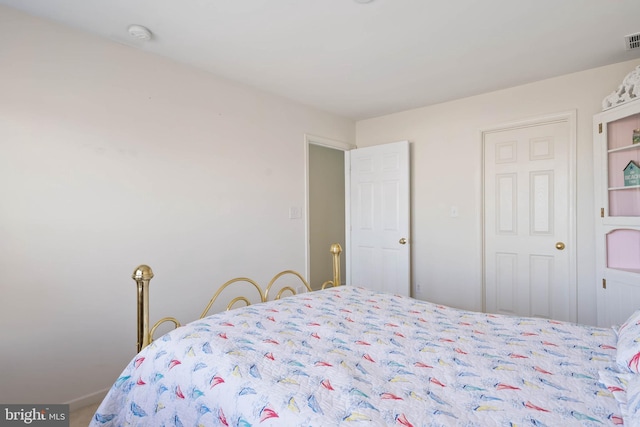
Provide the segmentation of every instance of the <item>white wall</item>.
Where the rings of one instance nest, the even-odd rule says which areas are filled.
[[[52,24],[0,7],[0,288],[0,403],[86,403],[111,384],[135,352],[136,291],[130,275],[138,264],[150,264],[157,277],[151,282],[152,322],[169,314],[187,322],[196,318],[218,285],[235,276],[246,275],[265,285],[275,272],[289,268],[305,272],[305,221],[288,219],[289,206],[304,208],[305,132],[347,142],[355,140],[353,122],[236,84],[162,58]]]
[[[592,116],[601,110],[601,100],[618,87],[622,80],[640,61],[635,60],[477,96],[358,122],[356,126],[357,143],[359,147],[401,140],[410,140],[412,152],[412,277],[414,286],[420,285],[418,297],[471,310],[482,309],[481,170],[481,129],[501,124],[553,113],[577,110],[577,206],[578,322],[596,324],[594,253],[594,219],[596,214],[593,197]],[[460,217],[449,218],[449,207],[458,205]]]

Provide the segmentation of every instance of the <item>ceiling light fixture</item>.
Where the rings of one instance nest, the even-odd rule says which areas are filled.
[[[151,39],[152,35],[151,31],[145,27],[140,25],[131,25],[128,27],[128,31],[131,36],[139,40],[143,41],[147,41]]]

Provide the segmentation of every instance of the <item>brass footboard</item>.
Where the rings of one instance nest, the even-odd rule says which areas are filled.
[[[176,328],[181,326],[179,321],[172,317],[163,317],[149,329],[149,284],[154,275],[152,269],[146,265],[140,265],[134,271],[132,277],[137,285],[137,352],[151,343],[156,330],[162,323],[172,322]],[[209,311],[223,290],[236,282],[245,282],[251,284],[257,291],[261,302],[267,302],[269,293],[279,279],[285,276],[296,276],[308,292],[312,291],[310,285],[298,272],[291,270],[285,270],[275,275],[268,284],[264,290],[253,280],[243,277],[232,279],[223,284],[215,293],[202,313],[200,319],[206,317]],[[338,243],[332,245],[330,250],[333,260],[333,280],[328,280],[322,284],[322,289],[340,285],[340,254],[343,250]],[[288,293],[295,295],[297,290],[289,286],[283,286],[273,299],[279,299]],[[242,302],[246,305],[251,305],[250,300],[242,295],[233,299],[227,304],[226,309],[231,309],[237,302]]]

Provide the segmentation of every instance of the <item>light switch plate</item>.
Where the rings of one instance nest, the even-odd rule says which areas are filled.
[[[300,219],[301,217],[301,208],[295,206],[291,206],[289,209],[289,219]]]

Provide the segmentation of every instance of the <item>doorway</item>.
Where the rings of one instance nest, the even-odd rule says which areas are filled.
[[[409,178],[409,140],[358,149],[345,143],[307,135],[305,139],[307,204],[306,208],[307,276],[312,289],[316,289],[332,277],[332,265],[329,250],[330,245],[339,242],[344,250],[341,256],[341,284],[353,284],[354,280],[360,285],[383,291],[410,295]]]
[[[307,228],[306,232],[307,252],[307,269],[306,276],[310,285],[314,290],[319,289],[324,282],[333,278],[332,267],[332,259],[329,251],[331,244],[338,243],[342,246],[343,251],[340,257],[342,275],[341,280],[344,285],[346,268],[345,219],[346,212],[345,201],[345,152],[355,147],[342,142],[311,135],[305,135],[305,142],[307,165],[306,172]]]

